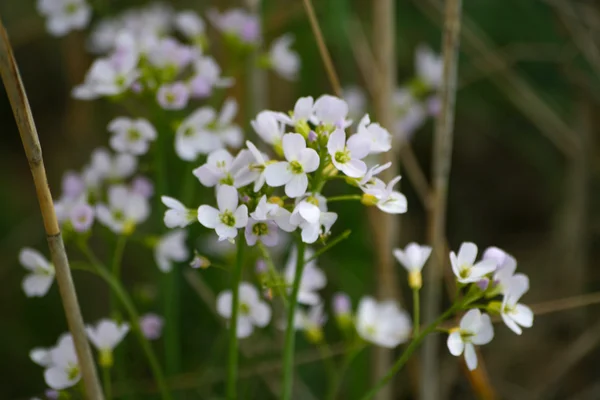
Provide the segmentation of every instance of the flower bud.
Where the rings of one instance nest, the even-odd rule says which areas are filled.
[[[135,230],[136,226],[135,222],[130,220],[124,223],[122,232],[124,236],[129,236],[133,234]]]
[[[493,314],[500,314],[502,309],[502,303],[499,301],[493,301],[488,304],[487,309],[488,313]]]
[[[312,129],[308,134],[307,140],[311,143],[315,142],[318,138],[318,135]]]
[[[322,329],[318,326],[313,326],[306,330],[305,331],[305,335],[308,341],[315,344],[318,344],[322,342],[324,337]]]
[[[484,279],[480,279],[476,284],[482,291],[486,291],[489,286],[490,282],[490,280],[486,278],[482,278]]]
[[[200,255],[201,254],[196,253],[194,257],[190,263],[190,267],[194,268],[195,269],[207,269],[211,264],[210,260],[205,257]]]
[[[378,203],[378,199],[373,195],[364,193],[361,198],[361,203],[366,206],[374,206]]]
[[[284,206],[284,202],[283,201],[280,197],[274,196],[273,196],[268,199],[268,201],[269,203],[276,204],[282,207]]]
[[[267,265],[264,259],[258,259],[256,262],[255,266],[255,270],[256,274],[260,276],[266,274],[268,269],[267,270]]]
[[[409,287],[413,289],[414,290],[419,290],[422,286],[422,276],[421,271],[415,270],[411,270],[408,275],[408,279]]]
[[[333,298],[333,311],[336,321],[341,329],[344,330],[352,326],[352,318],[351,301],[348,295],[344,293],[336,293]]]

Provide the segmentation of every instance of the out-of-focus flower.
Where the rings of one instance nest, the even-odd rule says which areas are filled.
[[[187,208],[180,202],[176,199],[166,196],[162,196],[161,200],[169,209],[165,212],[164,219],[165,225],[169,228],[173,228],[177,227],[184,228],[196,220],[197,220],[197,210]]]
[[[38,11],[47,18],[46,23],[47,30],[54,36],[63,36],[72,30],[82,29],[87,26],[91,18],[92,11],[90,6],[86,0],[38,0],[37,5]]]
[[[425,45],[419,45],[416,51],[415,64],[416,74],[423,82],[425,84],[432,89],[436,89],[440,87],[443,77],[443,61],[442,57],[435,53],[434,53],[432,49]]]
[[[386,301],[379,303],[370,297],[365,297],[359,302],[356,318],[356,328],[360,337],[367,341],[383,347],[393,348],[407,341],[411,333],[412,325],[409,317],[407,313],[399,308],[395,302],[391,301]]]
[[[422,283],[421,272],[433,249],[429,246],[422,246],[414,242],[408,244],[404,250],[396,249],[393,250],[393,254],[398,261],[409,273],[409,286],[414,289],[421,289]]]
[[[180,110],[186,107],[190,96],[190,92],[188,86],[182,82],[176,82],[172,84],[164,84],[157,90],[157,102],[163,109],[170,110]]]
[[[239,304],[236,335],[240,338],[245,338],[251,335],[255,326],[259,327],[263,327],[267,325],[271,318],[271,310],[266,302],[260,299],[258,290],[252,285],[242,281],[239,286]],[[217,301],[217,312],[222,316],[227,319],[231,318],[233,296],[231,290],[227,290],[218,294]]]
[[[92,100],[106,96],[115,96],[123,93],[127,91],[141,74],[137,68],[138,59],[137,54],[128,57],[112,58],[102,58],[95,61],[85,76],[84,83],[74,88],[72,93],[73,97],[83,100]]]
[[[214,59],[212,57],[204,56],[194,62],[194,74],[189,82],[192,97],[197,98],[204,98],[209,97],[212,93],[214,88],[230,87],[233,82],[233,78],[226,78],[221,76],[221,69]]]
[[[117,234],[131,234],[135,228],[135,226],[140,224],[146,220],[150,213],[150,207],[146,198],[132,191],[124,185],[113,185],[108,190],[108,204],[99,203],[96,207],[96,214],[99,221]]]
[[[348,86],[343,89],[343,93],[342,97],[348,105],[348,113],[350,118],[357,120],[365,114],[367,106],[367,102],[365,94],[363,89],[357,86]]]
[[[142,118],[138,119],[132,119],[124,117],[120,117],[113,120],[108,126],[108,131],[113,133],[110,142],[112,148],[118,152],[130,153],[136,155],[142,155],[147,153],[151,141],[155,140],[157,136],[156,130],[148,120]]]
[[[161,237],[156,245],[154,252],[155,259],[158,266],[161,271],[166,273],[171,271],[174,262],[182,262],[187,260],[189,256],[189,251],[185,244],[187,236],[187,232],[181,229],[177,229],[166,234]]]
[[[314,254],[310,249],[306,249],[304,253],[304,259],[306,264],[303,270],[299,286],[298,303],[313,306],[319,304],[321,301],[318,291],[322,289],[326,286],[327,280],[325,275],[322,270],[318,268],[314,260],[306,263]],[[297,249],[294,247],[291,252],[285,267],[284,274],[285,279],[289,286],[293,284],[296,270],[297,256]]]
[[[141,316],[139,321],[141,330],[143,334],[147,339],[151,340],[155,340],[160,338],[164,324],[164,319],[161,317],[153,313],[148,313]]]
[[[88,337],[94,346],[99,352],[99,364],[105,368],[110,368],[113,364],[113,350],[124,338],[129,331],[129,325],[126,323],[118,323],[112,320],[107,319],[103,319],[96,324],[96,326],[86,326],[86,332]]]
[[[358,129],[358,133],[352,137],[357,137],[362,139],[360,143],[363,145],[367,144],[367,154],[376,154],[389,151],[392,147],[392,137],[390,133],[378,123],[371,123],[368,113],[359,121]]]
[[[24,279],[22,283],[22,287],[27,297],[43,297],[48,291],[54,281],[55,271],[54,267],[42,254],[35,250],[30,248],[23,248],[19,254],[19,263],[30,272]]]
[[[206,27],[204,22],[198,15],[195,11],[190,10],[186,10],[177,13],[174,18],[174,24],[178,31],[182,33],[186,38],[194,40],[204,35]]]
[[[269,51],[269,63],[275,71],[278,74],[284,78],[290,80],[295,80],[299,71],[301,62],[298,53],[290,49],[294,39],[292,35],[287,34],[280,37],[273,42]]]
[[[299,309],[296,310],[294,321],[294,327],[298,330],[304,331],[308,340],[314,343],[320,343],[323,339],[323,333],[322,328],[327,320],[327,317],[324,311],[323,303],[311,307],[306,311]]]
[[[260,26],[257,17],[248,13],[242,9],[236,8],[220,13],[214,9],[208,10],[207,15],[208,18],[215,28],[224,34],[237,39],[244,43],[253,45],[257,44],[261,37]]]
[[[146,177],[142,176],[136,176],[131,182],[130,187],[133,192],[142,196],[149,199],[153,196],[154,192],[154,186],[151,180]]]
[[[459,327],[452,330],[448,338],[447,343],[448,348],[451,354],[455,356],[459,356],[464,352],[465,361],[469,370],[473,370],[477,368],[477,357],[474,345],[481,345],[489,343],[493,339],[494,333],[492,324],[489,315],[483,314],[477,309],[472,309],[465,314],[461,319]]]
[[[78,383],[81,377],[81,373],[74,345],[71,334],[65,334],[60,337],[56,346],[50,350],[50,356],[51,362],[46,369],[44,373],[45,383],[51,388],[57,390],[62,390],[73,386]]]
[[[94,221],[95,215],[95,211],[93,207],[88,204],[84,202],[79,202],[72,207],[70,214],[70,221],[72,226],[75,231],[79,233],[83,233],[89,231]]]

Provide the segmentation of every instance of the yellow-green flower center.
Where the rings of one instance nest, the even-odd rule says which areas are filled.
[[[350,161],[351,159],[349,150],[345,147],[344,150],[336,152],[334,156],[335,161],[339,163],[344,164]]]
[[[289,167],[292,173],[295,174],[302,174],[304,171],[303,166],[297,161],[292,161],[289,163]]]
[[[235,226],[235,218],[232,212],[228,210],[220,214],[220,221],[224,224],[231,227]]]
[[[127,131],[127,135],[129,140],[133,142],[134,141],[138,141],[141,137],[141,135],[139,131],[135,129],[132,128]]]
[[[252,230],[253,234],[257,236],[260,236],[268,234],[268,227],[266,223],[262,222],[261,222],[253,225]]]

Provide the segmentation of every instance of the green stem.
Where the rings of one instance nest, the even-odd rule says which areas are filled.
[[[338,373],[336,374],[335,378],[331,383],[328,390],[326,398],[328,400],[335,400],[343,382],[344,375],[354,359],[360,352],[365,346],[361,346],[350,352],[347,352],[341,365],[338,369]]]
[[[329,346],[325,341],[317,342],[317,347],[320,354],[328,376],[328,380],[331,381],[335,380],[336,374],[336,369],[333,357],[333,354]]]
[[[237,398],[237,394],[236,387],[238,371],[238,344],[237,329],[239,305],[239,287],[242,275],[243,261],[245,242],[244,236],[240,234],[237,240],[237,249],[236,262],[232,284],[232,305],[230,323],[228,355],[227,392],[227,400],[233,400]]]
[[[333,247],[349,237],[351,233],[351,230],[346,230],[341,234],[327,243],[328,244],[318,250],[309,258],[305,261],[305,265],[306,264],[314,260]]]
[[[355,200],[360,201],[362,197],[361,195],[342,195],[340,196],[335,196],[327,198],[328,203],[332,202],[341,201],[348,201]]]
[[[384,377],[380,379],[372,389],[365,395],[360,400],[367,400],[373,398],[393,377],[397,373],[401,370],[415,350],[418,348],[427,335],[436,330],[437,326],[452,315],[456,311],[462,307],[463,303],[455,303],[454,305],[429,325],[417,336],[415,336],[400,357]]]
[[[420,302],[419,289],[415,288],[413,290],[413,324],[414,322],[413,331],[413,336],[415,336],[419,335],[420,325]]]
[[[282,400],[291,400],[292,398],[294,367],[295,335],[295,329],[294,322],[300,283],[305,263],[304,256],[305,245],[299,238],[297,248],[297,257],[295,275],[292,290],[290,297],[287,318],[287,325],[284,344],[284,349],[283,366],[284,370],[283,383],[283,391]]]
[[[115,279],[105,266],[94,254],[86,243],[80,241],[79,245],[80,249],[89,260],[94,269],[94,273],[106,281],[122,304],[129,317],[132,330],[136,335],[149,364],[155,379],[163,400],[169,400],[172,398],[167,386],[165,378],[156,356],[147,338],[144,336],[139,323],[140,320],[139,315],[131,299],[119,281]]]
[[[103,382],[104,388],[105,400],[111,400],[112,398],[111,376],[109,367],[104,367],[103,369],[102,367],[103,373]]]
[[[118,237],[116,242],[111,265],[111,271],[112,275],[116,280],[121,281],[121,268],[123,256],[127,240],[127,236],[123,234]],[[117,309],[115,294],[111,291],[110,298],[110,306],[111,312],[116,319],[119,320],[121,315]]]

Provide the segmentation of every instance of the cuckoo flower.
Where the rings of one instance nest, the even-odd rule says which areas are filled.
[[[191,10],[186,10],[178,13],[174,16],[174,24],[178,31],[182,33],[186,38],[194,40],[204,35],[206,29],[204,21],[200,18],[196,12]]]
[[[465,361],[469,370],[473,370],[477,368],[477,357],[474,345],[481,345],[489,343],[493,339],[494,333],[492,324],[489,315],[483,314],[477,309],[472,309],[465,314],[461,319],[459,327],[452,329],[447,341],[448,348],[451,354],[455,356],[459,356],[464,352]]]
[[[346,135],[344,130],[338,128],[330,135],[327,146],[328,152],[330,154],[332,162],[337,169],[343,172],[348,176],[354,178],[359,178],[365,175],[367,168],[366,163],[361,159],[368,155],[370,147],[370,142],[366,137],[359,135],[352,135],[346,142]]]
[[[209,132],[205,129],[215,118],[215,111],[209,107],[203,107],[198,109],[181,122],[176,131],[175,140],[175,151],[180,158],[185,161],[192,161],[196,159],[199,154],[206,154],[215,149],[220,147],[219,141],[217,137]]]
[[[239,305],[237,325],[237,336],[240,338],[245,338],[251,335],[255,326],[259,327],[263,327],[267,325],[271,318],[271,310],[266,302],[260,299],[258,290],[252,285],[242,281],[239,286]],[[231,318],[233,296],[231,290],[227,290],[218,295],[216,303],[217,312],[222,316],[227,319]]]
[[[150,340],[155,340],[161,337],[164,322],[163,318],[155,314],[151,313],[148,313],[141,316],[139,322],[141,331],[146,338]]]
[[[113,120],[108,126],[108,131],[113,133],[110,142],[112,148],[118,152],[130,153],[136,155],[142,155],[147,153],[151,141],[155,140],[157,136],[156,130],[148,120],[142,118],[138,119],[132,119],[124,117],[120,117]]]
[[[407,313],[399,308],[395,302],[391,301],[386,301],[379,303],[370,297],[365,297],[359,302],[356,318],[356,328],[359,336],[365,340],[383,347],[389,348],[393,348],[407,341],[410,335],[412,327],[411,321]]]
[[[197,220],[197,210],[187,208],[180,202],[176,199],[166,196],[162,196],[161,200],[168,208],[164,216],[164,223],[169,228],[173,228],[177,227],[184,228],[196,220]]]
[[[315,120],[314,111],[314,99],[309,96],[300,98],[296,101],[293,112],[289,115],[282,113],[275,113],[278,119],[285,124],[296,128],[297,131],[308,134],[309,129],[308,122]]]
[[[137,79],[140,75],[137,65],[138,62],[137,55],[121,59],[103,58],[95,61],[86,75],[82,84],[74,88],[72,92],[73,97],[83,100],[91,100],[106,96],[115,96],[123,93],[127,91]]]
[[[171,84],[164,84],[158,88],[156,98],[158,103],[164,110],[180,110],[186,107],[188,103],[190,95],[190,91],[186,84],[182,82],[176,82]]]
[[[344,100],[330,95],[323,95],[315,101],[313,109],[315,117],[314,123],[323,125],[326,127],[336,127],[344,129],[351,125],[352,121],[346,119],[348,114],[348,105]]]
[[[522,327],[530,328],[533,324],[534,314],[528,306],[518,303],[523,294],[527,292],[529,288],[529,280],[525,275],[517,274],[509,279],[505,284],[504,295],[501,308],[501,315],[503,320],[508,327],[518,335],[522,334]]]
[[[22,287],[27,297],[43,297],[48,291],[54,280],[55,272],[54,267],[42,254],[35,250],[30,248],[23,248],[19,254],[19,261],[21,265],[31,272],[23,279]]]
[[[70,30],[82,29],[86,27],[91,19],[92,9],[86,0],[37,0],[37,10],[47,18],[46,25],[48,31],[55,36],[65,36]]]
[[[99,364],[105,368],[110,368],[113,364],[113,350],[123,339],[129,331],[129,325],[125,323],[120,324],[112,320],[104,319],[99,321],[96,326],[87,326],[86,331],[87,335],[94,346],[99,352]]]
[[[189,256],[189,252],[185,244],[187,233],[185,230],[179,229],[169,232],[161,237],[155,247],[154,252],[155,259],[158,266],[161,271],[166,273],[171,271],[174,262],[182,262],[187,260]]]
[[[358,130],[357,134],[353,136],[361,139],[361,145],[367,144],[367,154],[374,154],[386,152],[391,149],[392,139],[391,134],[378,123],[371,123],[368,113],[361,120],[358,126]]]
[[[207,205],[201,205],[198,210],[198,219],[201,224],[208,228],[215,229],[220,241],[228,239],[231,240],[237,236],[237,229],[245,227],[248,221],[248,212],[246,204],[238,207],[239,200],[237,190],[232,186],[226,185],[222,185],[217,188],[217,201],[218,209]]]
[[[290,48],[294,40],[293,35],[286,34],[276,39],[271,45],[269,52],[269,58],[270,64],[276,73],[288,80],[295,80],[300,68],[300,58],[298,54]]]
[[[44,373],[45,382],[51,389],[62,390],[71,387],[78,383],[81,377],[81,373],[74,345],[71,334],[65,334],[60,337],[56,346],[50,350],[51,363],[46,369]]]
[[[375,204],[381,211],[392,214],[401,214],[407,212],[407,198],[401,193],[393,190],[394,185],[402,178],[398,176],[386,184],[378,178],[373,178],[367,183],[360,188],[369,196],[369,204]]]
[[[230,87],[233,82],[232,78],[225,78],[221,76],[221,69],[214,59],[208,56],[203,56],[198,58],[194,63],[194,74],[189,82],[192,97],[197,98],[205,98],[211,95],[214,88]]]
[[[235,158],[226,149],[220,149],[212,152],[208,155],[207,162],[192,172],[200,180],[201,184],[207,187],[212,187],[218,185],[229,185],[238,188],[246,185],[254,181],[254,176],[248,174],[248,167],[251,163],[254,157],[252,153],[248,150],[241,150]]]
[[[475,264],[475,262],[477,255],[477,247],[474,243],[466,242],[461,245],[457,256],[454,252],[449,253],[453,272],[460,283],[471,283],[476,282],[483,278],[488,274],[492,272],[496,269],[496,264],[493,260],[485,259]]]
[[[285,185],[285,191],[286,195],[292,198],[300,197],[306,192],[308,185],[308,180],[307,173],[317,170],[319,163],[319,157],[316,151],[306,147],[306,142],[302,135],[294,133],[284,135],[282,141],[283,151],[287,161],[274,163],[266,166],[265,173],[266,181],[269,186],[275,187]]]
[[[97,220],[117,234],[131,234],[137,225],[145,221],[148,217],[150,213],[150,207],[146,198],[136,193],[133,193],[130,189],[123,185],[116,185],[110,187],[108,191],[108,205],[101,203],[96,206]]]
[[[271,145],[276,147],[281,145],[282,138],[284,133],[284,126],[280,120],[278,113],[271,111],[261,111],[256,117],[255,119],[250,122],[252,127],[262,140]]]
[[[393,254],[398,261],[409,273],[409,284],[412,289],[421,289],[422,283],[421,272],[433,249],[429,246],[422,246],[415,243],[409,243],[404,250],[396,249],[393,250]]]
[[[306,311],[301,309],[296,310],[294,321],[294,327],[298,330],[302,330],[310,342],[319,343],[323,340],[323,333],[322,328],[327,320],[327,316],[324,312],[324,308],[322,303],[321,303],[311,307]]]
[[[441,84],[443,77],[443,58],[432,51],[432,49],[424,45],[420,45],[416,50],[415,65],[416,73],[423,83],[427,85],[431,89],[437,89]]]

